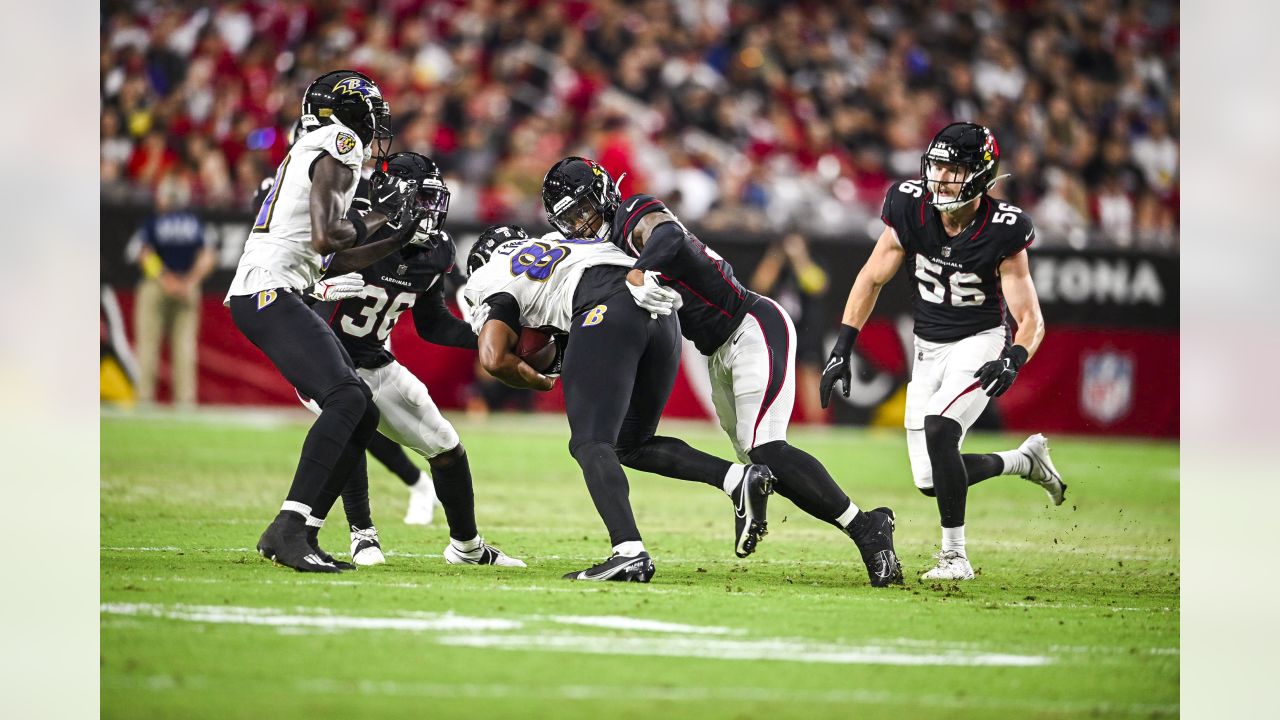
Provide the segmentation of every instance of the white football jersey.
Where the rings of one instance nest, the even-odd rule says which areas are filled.
[[[487,263],[472,274],[464,288],[463,296],[470,309],[477,307],[487,299],[499,293],[510,293],[519,305],[521,326],[534,328],[551,327],[563,332],[568,332],[572,319],[574,294],[583,272],[591,267],[602,265],[631,267],[635,260],[607,241],[566,241],[561,233],[553,232],[536,239],[513,240],[498,246]]]
[[[353,131],[336,122],[310,131],[296,142],[278,168],[272,188],[264,199],[247,240],[227,297],[251,295],[264,290],[289,287],[300,290],[311,286],[319,279],[332,256],[323,257],[313,249],[310,212],[311,170],[315,161],[326,152],[353,170],[352,184],[345,194],[344,208],[349,208],[355,195],[365,154],[363,144]]]

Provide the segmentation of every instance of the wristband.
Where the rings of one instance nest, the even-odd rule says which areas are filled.
[[[844,358],[848,358],[859,334],[859,329],[843,323],[832,351],[832,354]]]
[[[1026,363],[1029,358],[1029,354],[1025,347],[1018,345],[1014,345],[1005,353],[1006,357],[1010,359],[1014,369],[1020,369]]]

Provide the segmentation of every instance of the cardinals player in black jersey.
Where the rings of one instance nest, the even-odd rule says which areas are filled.
[[[1066,487],[1053,464],[1044,435],[1032,435],[1016,450],[986,454],[960,454],[964,435],[992,398],[1003,394],[1015,380],[1021,367],[1034,355],[1044,336],[1043,321],[1025,250],[1035,241],[1035,227],[1021,209],[986,194],[999,178],[999,148],[990,129],[971,123],[954,123],[937,133],[921,159],[921,178],[896,184],[887,191],[882,214],[886,227],[849,293],[840,334],[826,365],[820,388],[822,406],[826,408],[835,382],[843,382],[843,395],[849,395],[851,349],[882,288],[906,261],[916,285],[913,309],[916,336],[912,377],[907,389],[905,424],[914,483],[923,494],[936,497],[942,528],[942,545],[935,567],[923,574],[924,579],[966,580],[975,577],[965,549],[965,511],[968,486],[995,475],[1019,475],[1043,487],[1055,505],[1062,504]],[[1018,329],[1011,338],[1007,322],[1010,314]]]
[[[414,152],[400,152],[379,161],[374,172],[413,182],[417,188],[416,215],[421,218],[412,243],[359,272],[319,281],[311,294],[320,301],[311,307],[328,324],[354,363],[358,375],[371,390],[374,404],[380,412],[379,433],[427,458],[433,476],[435,492],[444,509],[451,538],[442,555],[451,564],[493,565],[525,567],[525,563],[484,542],[476,527],[472,480],[467,455],[454,428],[440,413],[422,382],[395,359],[389,348],[389,336],[402,312],[412,310],[417,334],[426,341],[446,346],[476,349],[478,340],[468,324],[454,316],[445,305],[443,277],[453,269],[456,251],[453,240],[442,228],[447,215],[450,193],[432,159]],[[342,495],[351,533],[352,560],[359,566],[385,562],[369,507],[368,480],[362,464],[347,482]],[[318,411],[312,400],[303,397],[304,403]]]
[[[621,198],[616,181],[602,166],[583,157],[568,157],[556,163],[543,181],[543,201],[550,223],[568,238],[607,239],[637,260],[627,276],[628,288],[641,309],[658,304],[673,290],[678,293],[677,307],[681,331],[707,359],[717,414],[741,462],[768,465],[777,480],[776,491],[813,516],[838,527],[856,542],[873,586],[901,582],[901,569],[892,543],[894,515],[887,507],[863,512],[849,498],[817,459],[786,442],[786,435],[795,395],[795,329],[785,310],[773,301],[743,288],[728,262],[692,235],[662,202],[646,194]],[[720,474],[694,472],[694,468],[671,461],[670,454],[648,453],[641,448],[620,458],[627,467],[712,485],[733,496],[745,465],[734,465]]]

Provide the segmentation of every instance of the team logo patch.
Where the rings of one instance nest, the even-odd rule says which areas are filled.
[[[1113,350],[1106,350],[1085,355],[1082,361],[1082,377],[1080,395],[1080,407],[1086,416],[1102,425],[1110,425],[1128,414],[1133,405],[1134,361],[1132,357]]]
[[[372,90],[369,85],[363,78],[353,76],[345,78],[334,84],[333,89],[334,94],[342,94],[357,95],[366,97],[372,94]]]
[[[597,325],[603,322],[607,309],[607,305],[598,305],[587,312],[581,326],[585,327]]]
[[[356,147],[356,139],[352,134],[345,132],[339,132],[335,140],[337,152],[341,155],[349,153]]]
[[[277,291],[273,289],[259,292],[257,298],[257,311],[261,311],[275,302],[278,297]]]
[[[397,268],[397,275],[403,275],[407,272],[408,268],[407,264],[400,264]]]
[[[941,254],[943,258],[948,258],[952,255],[952,250],[951,246],[943,246],[941,249]]]
[[[331,253],[321,257],[320,268],[322,272],[327,271],[336,253]]]

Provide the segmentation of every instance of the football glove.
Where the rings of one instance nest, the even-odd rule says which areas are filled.
[[[416,199],[418,184],[416,180],[400,178],[383,173],[374,173],[370,181],[370,199],[373,210],[383,214],[388,218],[386,225],[393,230],[399,230],[406,227],[413,217],[416,209]]]
[[[842,395],[848,399],[852,378],[850,357],[859,329],[843,324],[831,353],[824,368],[820,384],[820,400],[822,408],[827,408],[830,400],[831,393],[837,381],[842,382]]]
[[[558,333],[552,336],[556,349],[556,355],[551,365],[542,374],[548,377],[559,377],[562,372],[564,358],[568,342],[568,333]]]
[[[428,250],[434,249],[445,242],[453,240],[446,231],[432,228],[434,220],[430,218],[421,218],[417,222],[413,231],[406,240],[406,245],[419,247]]]
[[[637,305],[644,310],[650,313],[652,317],[668,315],[675,311],[677,302],[683,302],[677,292],[661,285],[657,281],[658,271],[644,271],[644,283],[638,286],[629,282],[625,283]]]
[[[1020,345],[1013,345],[1003,351],[999,359],[987,362],[975,372],[974,377],[979,378],[981,386],[989,397],[998,397],[1008,390],[1015,380],[1020,369],[1028,359],[1028,351]]]
[[[336,301],[357,297],[363,294],[365,282],[360,273],[350,273],[320,280],[314,285],[310,294],[317,299],[323,301]]]

